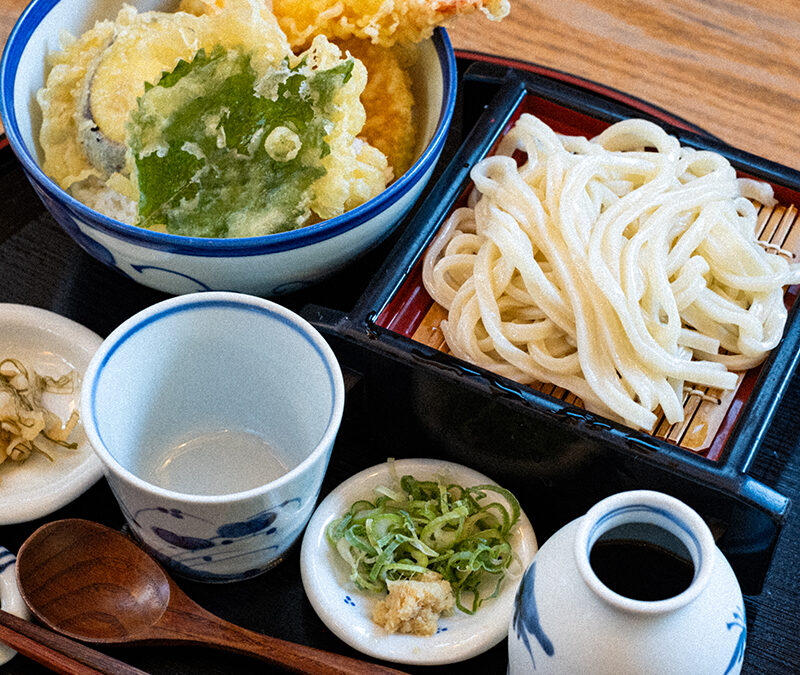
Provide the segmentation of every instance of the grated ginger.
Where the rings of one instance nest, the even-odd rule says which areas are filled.
[[[428,636],[434,635],[437,631],[439,616],[452,614],[455,606],[455,599],[450,583],[442,578],[440,574],[430,571],[413,579],[403,580],[387,581],[389,595],[376,605],[373,615],[373,621],[389,632]]]

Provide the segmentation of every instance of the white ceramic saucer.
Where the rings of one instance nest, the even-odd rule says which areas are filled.
[[[43,375],[60,376],[73,369],[78,377],[78,386],[72,394],[44,394],[44,403],[64,420],[80,405],[80,380],[91,358],[102,342],[100,336],[81,325],[53,312],[24,305],[0,303],[0,359],[12,357]],[[102,474],[101,464],[91,449],[80,421],[70,437],[79,444],[75,450],[48,446],[47,450],[56,460],[51,462],[46,456],[35,453],[24,462],[5,461],[0,467],[0,526],[24,522],[47,515],[70,502],[96,482]]]
[[[373,489],[380,485],[392,485],[389,464],[381,464],[356,474],[334,490],[323,500],[310,520],[303,540],[301,552],[301,572],[305,591],[316,612],[329,629],[347,644],[373,658],[405,664],[436,665],[457,662],[471,658],[491,648],[506,637],[513,609],[513,601],[521,573],[532,559],[537,549],[535,534],[527,517],[522,514],[512,541],[518,560],[517,577],[506,577],[499,596],[486,601],[473,616],[457,611],[453,616],[440,618],[438,633],[430,637],[390,634],[371,620],[373,607],[383,596],[360,591],[349,581],[347,565],[326,539],[325,530],[329,523],[344,514],[358,498],[374,499]],[[430,459],[409,459],[395,461],[397,476],[410,475],[418,479],[431,479],[440,476],[466,487],[481,484],[495,484],[490,478],[461,465]]]

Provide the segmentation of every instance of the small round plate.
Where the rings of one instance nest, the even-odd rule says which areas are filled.
[[[424,637],[389,633],[372,621],[373,607],[383,596],[358,590],[350,581],[347,565],[328,542],[325,532],[329,523],[343,515],[354,501],[362,498],[375,499],[374,489],[380,485],[392,485],[389,465],[385,463],[360,472],[332,491],[320,504],[308,524],[301,547],[301,574],[306,593],[317,614],[330,630],[351,647],[375,658],[404,664],[435,665],[459,662],[473,657],[491,648],[506,637],[513,610],[514,598],[521,575],[537,551],[537,540],[528,518],[522,513],[512,541],[520,566],[516,577],[507,576],[497,597],[486,601],[473,616],[456,610],[452,616],[439,618],[439,630],[434,636]],[[405,459],[394,462],[397,476],[410,475],[418,479],[434,479],[438,477],[467,487],[481,484],[495,484],[491,479],[469,468],[449,462],[429,459]],[[503,501],[497,494],[491,497]]]
[[[41,375],[60,376],[72,370],[76,372],[78,385],[71,394],[44,393],[43,403],[64,421],[80,405],[80,380],[91,358],[102,342],[102,338],[83,326],[53,312],[25,305],[0,303],[0,359],[15,358]],[[80,421],[69,438],[79,445],[74,450],[47,443],[47,451],[55,461],[35,452],[24,462],[5,461],[0,466],[0,526],[24,522],[48,515],[76,498],[97,481],[102,474],[101,464],[92,451]]]

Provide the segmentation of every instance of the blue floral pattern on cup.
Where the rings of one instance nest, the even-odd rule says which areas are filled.
[[[279,535],[279,528],[276,522],[281,511],[290,506],[302,507],[301,498],[294,498],[256,514],[245,520],[218,525],[181,509],[158,506],[143,508],[128,516],[134,530],[148,530],[166,545],[156,550],[151,544],[146,547],[161,563],[170,568],[176,573],[210,582],[225,582],[248,578],[264,572],[263,566],[257,566],[235,575],[219,574],[202,568],[213,564],[239,557],[253,556],[268,550],[276,550],[280,547],[271,541],[272,537]],[[193,525],[207,526],[209,536],[200,536],[186,533],[187,528],[181,521],[193,521]],[[252,539],[263,540],[253,548]]]

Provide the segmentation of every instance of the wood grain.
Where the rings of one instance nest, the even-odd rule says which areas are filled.
[[[130,539],[114,529],[84,519],[63,519],[41,525],[20,547],[17,557],[17,572],[20,591],[31,612],[49,628],[72,639],[105,645],[130,643],[143,644],[211,646],[266,661],[270,668],[311,675],[404,675],[401,671],[378,664],[283,640],[246,629],[215,616],[190,599],[150,556]]]
[[[124,675],[148,675],[145,672],[109,656],[3,611],[0,611],[0,640],[33,660],[62,675],[99,675],[103,674]]]
[[[448,29],[455,48],[496,54],[534,62],[584,77],[642,98],[688,120],[734,146],[800,170],[800,135],[795,131],[800,112],[800,3],[773,0],[513,0],[511,14],[500,23],[491,23],[481,14],[459,18]],[[0,44],[4,44],[13,24],[26,5],[26,0],[0,0]]]

